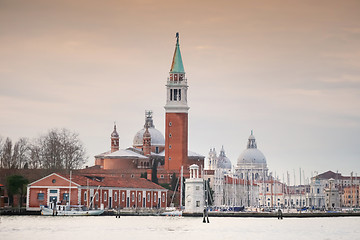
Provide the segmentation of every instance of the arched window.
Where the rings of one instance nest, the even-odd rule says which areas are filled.
[[[122,202],[126,201],[125,200],[125,192],[122,192]]]
[[[162,196],[162,202],[165,202],[165,193],[163,193]]]
[[[107,192],[104,192],[104,201],[107,201]]]
[[[155,199],[157,199],[157,195],[158,194],[154,193],[154,202],[158,201]]]
[[[141,193],[139,191],[138,196],[138,202],[141,202]]]
[[[150,193],[147,193],[147,202],[150,202]]]
[[[84,195],[84,201],[87,201],[87,192],[85,190]]]
[[[115,192],[114,197],[116,203],[117,201],[117,192]]]
[[[136,193],[132,192],[132,202],[136,201],[135,200],[135,194]]]

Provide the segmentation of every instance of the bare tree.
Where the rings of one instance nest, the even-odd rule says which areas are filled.
[[[2,149],[1,160],[3,169],[4,168],[10,168],[15,165],[12,164],[12,142],[10,138],[6,138],[5,142]]]
[[[28,167],[33,169],[42,168],[41,153],[41,149],[39,145],[35,143],[34,143],[29,147],[30,149],[30,155],[28,163]]]
[[[2,139],[0,136],[0,168],[34,168],[57,169],[79,169],[87,160],[85,149],[79,138],[77,133],[73,133],[66,129],[52,129],[47,134],[35,139],[30,143],[26,138],[22,138],[13,145],[12,140],[8,137],[3,144]]]
[[[30,155],[30,150],[28,140],[25,138],[20,138],[19,141],[16,142],[14,146],[13,155],[13,161],[17,168],[26,168],[24,167],[28,165],[28,163]]]
[[[23,138],[22,138],[13,145],[11,140],[10,138],[6,138],[5,142],[2,146],[2,149],[0,157],[1,159],[1,167],[6,168],[23,168],[28,161],[29,157],[29,150],[28,143],[27,139]]]
[[[82,143],[79,139],[77,133],[73,133],[66,129],[57,130],[57,129],[50,130],[46,135],[39,138],[34,146],[32,146],[31,157],[31,165],[41,165],[42,168],[51,169],[76,169],[81,167],[85,163],[87,159],[85,150]]]

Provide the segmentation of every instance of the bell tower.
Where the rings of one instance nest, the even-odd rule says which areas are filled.
[[[116,125],[114,122],[114,129],[111,135],[111,152],[114,152],[119,150],[119,135],[116,130]]]
[[[167,93],[167,99],[165,107],[166,116],[165,129],[165,169],[170,170],[178,170],[187,163],[188,159],[188,112],[189,108],[187,104],[187,93],[188,87],[179,46],[179,33],[176,33],[176,44],[171,67],[166,85]]]

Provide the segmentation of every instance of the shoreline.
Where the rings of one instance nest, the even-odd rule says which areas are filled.
[[[360,217],[360,212],[321,212],[293,213],[289,213],[283,212],[282,215],[283,218],[311,218],[334,217]],[[208,217],[222,217],[255,218],[278,218],[278,214],[275,212],[208,212]],[[2,209],[0,212],[0,216],[37,216],[35,215],[41,216],[41,211],[27,211],[24,209]],[[146,211],[148,212],[132,210],[134,211],[121,211],[119,216],[160,216],[161,212],[159,211]],[[203,217],[203,213],[186,213],[186,212],[181,215],[184,217]],[[116,212],[112,210],[106,210],[101,216],[117,216]]]

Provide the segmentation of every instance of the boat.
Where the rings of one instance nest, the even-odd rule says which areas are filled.
[[[182,216],[182,211],[176,210],[175,211],[165,212],[161,213],[161,216]]]
[[[53,209],[47,206],[40,206],[41,212],[42,215],[49,216],[96,216],[100,215],[105,211],[101,209],[93,210],[86,209],[88,208],[84,206],[78,206],[62,205],[58,205]]]

